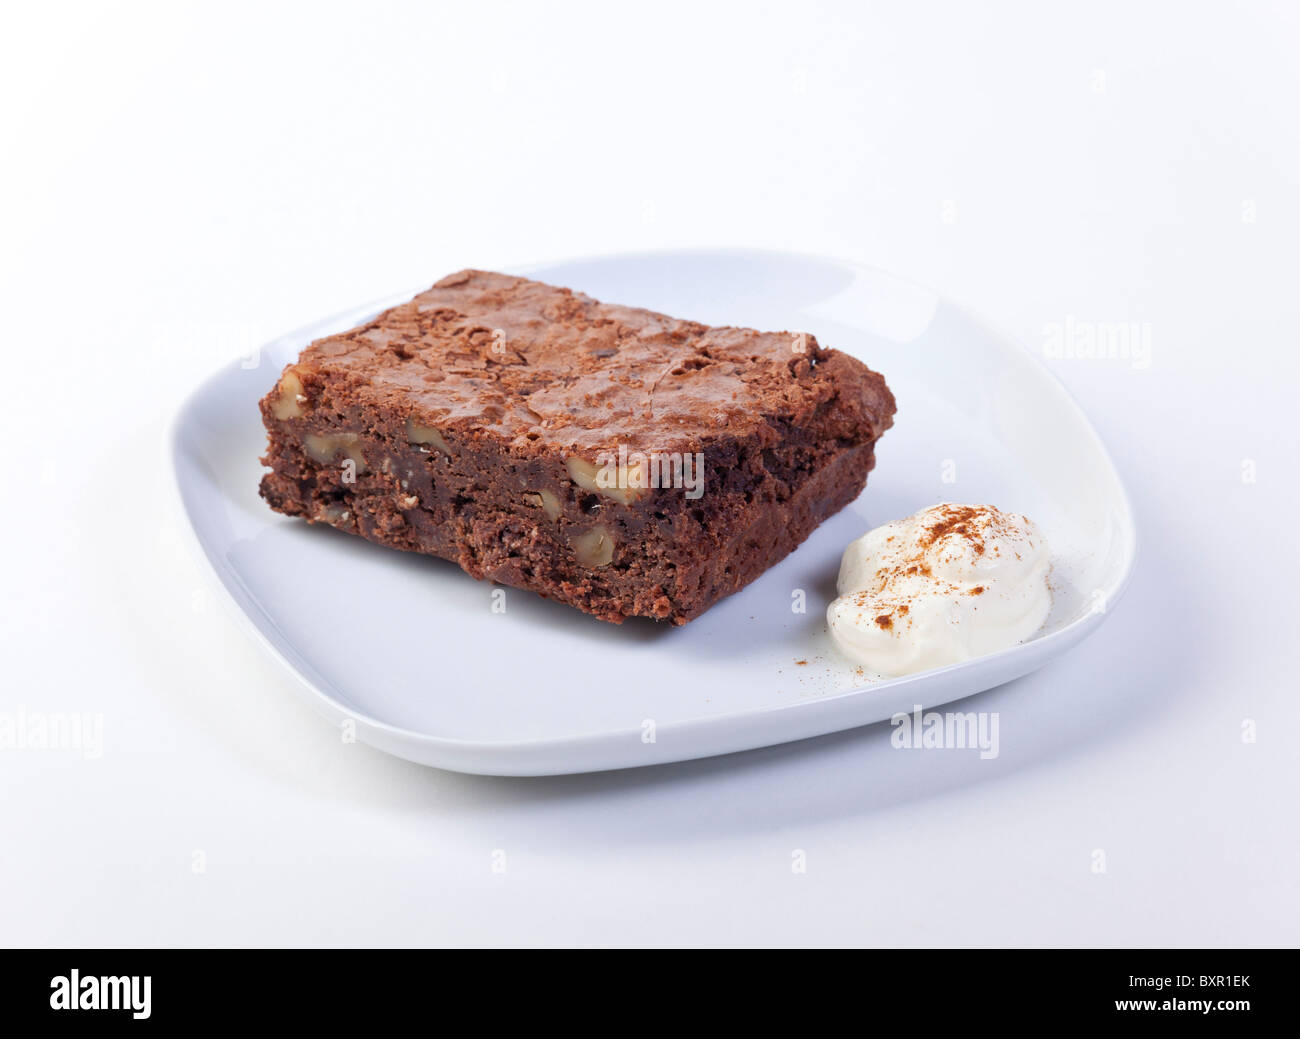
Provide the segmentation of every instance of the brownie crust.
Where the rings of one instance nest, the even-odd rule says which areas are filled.
[[[875,440],[892,424],[895,402],[883,379],[852,357],[822,347],[811,336],[702,325],[635,308],[604,304],[565,289],[503,274],[466,270],[350,331],[308,345],[259,405],[270,437],[260,493],[273,509],[393,547],[451,559],[473,577],[533,591],[614,623],[636,615],[682,624],[748,583],[795,549],[822,521],[858,496],[873,465]]]

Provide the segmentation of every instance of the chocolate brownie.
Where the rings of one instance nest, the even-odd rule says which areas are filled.
[[[274,510],[357,534],[383,545],[447,558],[475,577],[537,592],[613,623],[635,615],[684,623],[750,582],[797,547],[818,524],[858,496],[874,463],[874,443],[891,424],[896,404],[883,379],[852,357],[820,346],[811,336],[704,325],[630,307],[604,304],[567,289],[502,274],[465,270],[353,330],[310,343],[260,404],[270,440],[260,492]]]

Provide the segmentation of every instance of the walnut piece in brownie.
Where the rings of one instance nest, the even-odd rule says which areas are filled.
[[[891,424],[896,404],[882,377],[846,354],[823,348],[811,336],[707,326],[644,310],[601,303],[563,288],[502,274],[464,270],[353,330],[310,343],[260,404],[269,440],[260,492],[272,508],[394,547],[452,559],[470,575],[551,597],[609,622],[637,615],[683,624],[753,580],[799,545],[822,521],[858,496],[874,463],[874,443]]]

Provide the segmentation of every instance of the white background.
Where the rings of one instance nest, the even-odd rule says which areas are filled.
[[[1295,944],[1299,939],[1295,650],[1300,192],[1300,11],[1289,5],[1104,4],[691,4],[608,4],[23,5],[8,12],[0,47],[0,272],[5,316],[3,685],[0,711],[102,712],[104,755],[0,750],[0,942],[49,944],[832,943],[877,944]],[[1105,438],[1134,497],[1143,549],[1133,587],[1098,636],[1043,671],[973,701],[1001,716],[1001,757],[893,751],[884,726],[716,760],[612,774],[529,781],[443,774],[348,744],[291,695],[285,674],[246,639],[188,556],[170,508],[163,434],[179,399],[214,368],[283,330],[466,266],[503,267],[584,254],[684,246],[754,246],[844,256],[927,283],[1039,350],[1051,322],[1143,322],[1153,337],[1148,369],[1118,359],[1052,362]]]

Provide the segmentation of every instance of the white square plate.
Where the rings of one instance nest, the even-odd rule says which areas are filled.
[[[234,364],[205,382],[182,407],[173,430],[174,467],[182,507],[202,554],[263,645],[287,666],[298,688],[336,725],[351,720],[358,738],[404,758],[448,769],[486,774],[537,775],[631,767],[720,754],[847,729],[967,696],[1032,671],[1097,629],[1121,593],[1135,563],[1135,532],[1128,498],[1100,440],[1080,410],[1038,360],[931,293],[878,272],[824,259],[752,252],[634,254],[520,271],[597,297],[711,323],[814,333],[823,344],[854,354],[885,375],[899,402],[896,423],[877,446],[878,463],[862,496],[762,578],[680,629],[639,620],[615,627],[518,589],[504,590],[504,612],[494,612],[493,586],[473,580],[445,561],[403,553],[275,514],[257,496],[265,437],[256,403],[308,341],[349,327],[413,293],[351,311],[281,338],[264,348],[258,368]],[[866,682],[831,649],[824,618],[843,548],[868,528],[942,500],[991,504],[1035,518],[1053,544],[1055,608],[1044,628],[1027,643],[970,662],[891,681]]]

